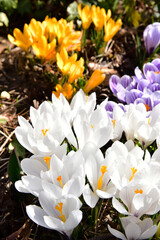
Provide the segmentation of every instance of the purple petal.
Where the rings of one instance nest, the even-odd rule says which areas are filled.
[[[109,80],[109,84],[110,88],[115,95],[117,94],[117,85],[120,79],[117,75],[112,75],[110,79]]]
[[[134,102],[137,98],[141,98],[143,94],[142,92],[136,89],[132,90],[126,93],[126,102],[127,104],[134,103]]]
[[[137,89],[143,92],[144,88],[145,88],[151,83],[146,79],[142,79],[137,85]]]

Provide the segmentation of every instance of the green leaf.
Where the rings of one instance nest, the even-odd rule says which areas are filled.
[[[8,172],[8,173],[10,180],[14,183],[18,180],[20,179],[20,170],[21,172],[19,160],[16,154],[15,150],[12,151],[9,161]]]
[[[10,143],[8,147],[10,153],[11,152],[12,152],[14,148],[16,151],[17,157],[20,157],[25,158],[25,148],[21,145],[20,144],[16,138],[15,137],[11,143]]]
[[[0,118],[0,124],[6,124],[7,122],[7,120],[3,118]]]
[[[4,26],[8,27],[9,21],[8,17],[7,16],[4,12],[0,12],[0,26],[6,25]]]

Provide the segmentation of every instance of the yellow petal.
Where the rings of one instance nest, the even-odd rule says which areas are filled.
[[[85,93],[88,93],[89,91],[97,86],[103,82],[105,78],[105,74],[102,74],[104,73],[100,70],[95,70],[88,81],[84,87],[84,89],[83,89]]]

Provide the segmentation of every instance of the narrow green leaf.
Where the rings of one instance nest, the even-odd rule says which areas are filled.
[[[20,144],[16,138],[14,138],[12,142],[9,144],[8,148],[9,152],[13,152],[11,151],[15,148],[17,156],[20,157],[25,158],[25,148]]]
[[[16,154],[15,150],[15,148],[12,152],[9,160],[8,173],[10,180],[14,183],[18,180],[20,179],[20,170],[21,172],[19,160]]]

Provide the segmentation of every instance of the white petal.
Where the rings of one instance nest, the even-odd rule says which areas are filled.
[[[56,210],[54,209],[55,201],[55,200],[51,194],[47,192],[43,191],[41,191],[39,195],[39,201],[42,207],[47,214],[54,217],[58,216],[56,214]]]
[[[133,239],[134,240],[139,239],[141,233],[141,229],[140,228],[137,224],[133,223],[129,223],[126,228],[125,231],[125,233],[128,239]]]
[[[82,218],[82,211],[78,210],[75,210],[71,212],[69,216],[64,225],[64,231],[67,232],[65,231],[70,231],[74,229],[76,226],[77,228],[77,225],[81,222]]]
[[[40,172],[43,171],[47,171],[48,169],[39,161],[35,159],[33,159],[29,158],[31,159],[26,158],[28,159],[23,159],[21,162],[21,166],[23,171],[27,174],[32,175],[39,177],[40,177]]]
[[[113,196],[112,201],[113,207],[119,212],[125,215],[128,215],[128,213],[123,204],[122,204],[114,197]]]
[[[108,229],[113,236],[114,234],[114,236],[123,240],[127,240],[127,237],[126,239],[125,235],[118,231],[112,228],[108,225]]]
[[[35,205],[30,205],[26,207],[26,211],[30,219],[36,223],[37,224],[44,227],[49,228],[44,221],[44,216],[46,215],[45,211],[41,208]]]
[[[97,203],[99,199],[99,197],[94,193],[93,193],[89,187],[89,185],[87,184],[84,189],[83,193],[83,197],[85,201],[87,204],[88,205],[92,208],[94,208]]]
[[[142,233],[141,238],[142,239],[150,239],[153,235],[154,237],[154,235],[157,231],[157,227],[158,226],[154,225],[153,226],[149,228],[144,232]]]
[[[30,193],[31,192],[27,189],[29,188],[26,188],[26,187],[21,180],[19,180],[15,182],[15,188],[20,192],[26,193]]]

